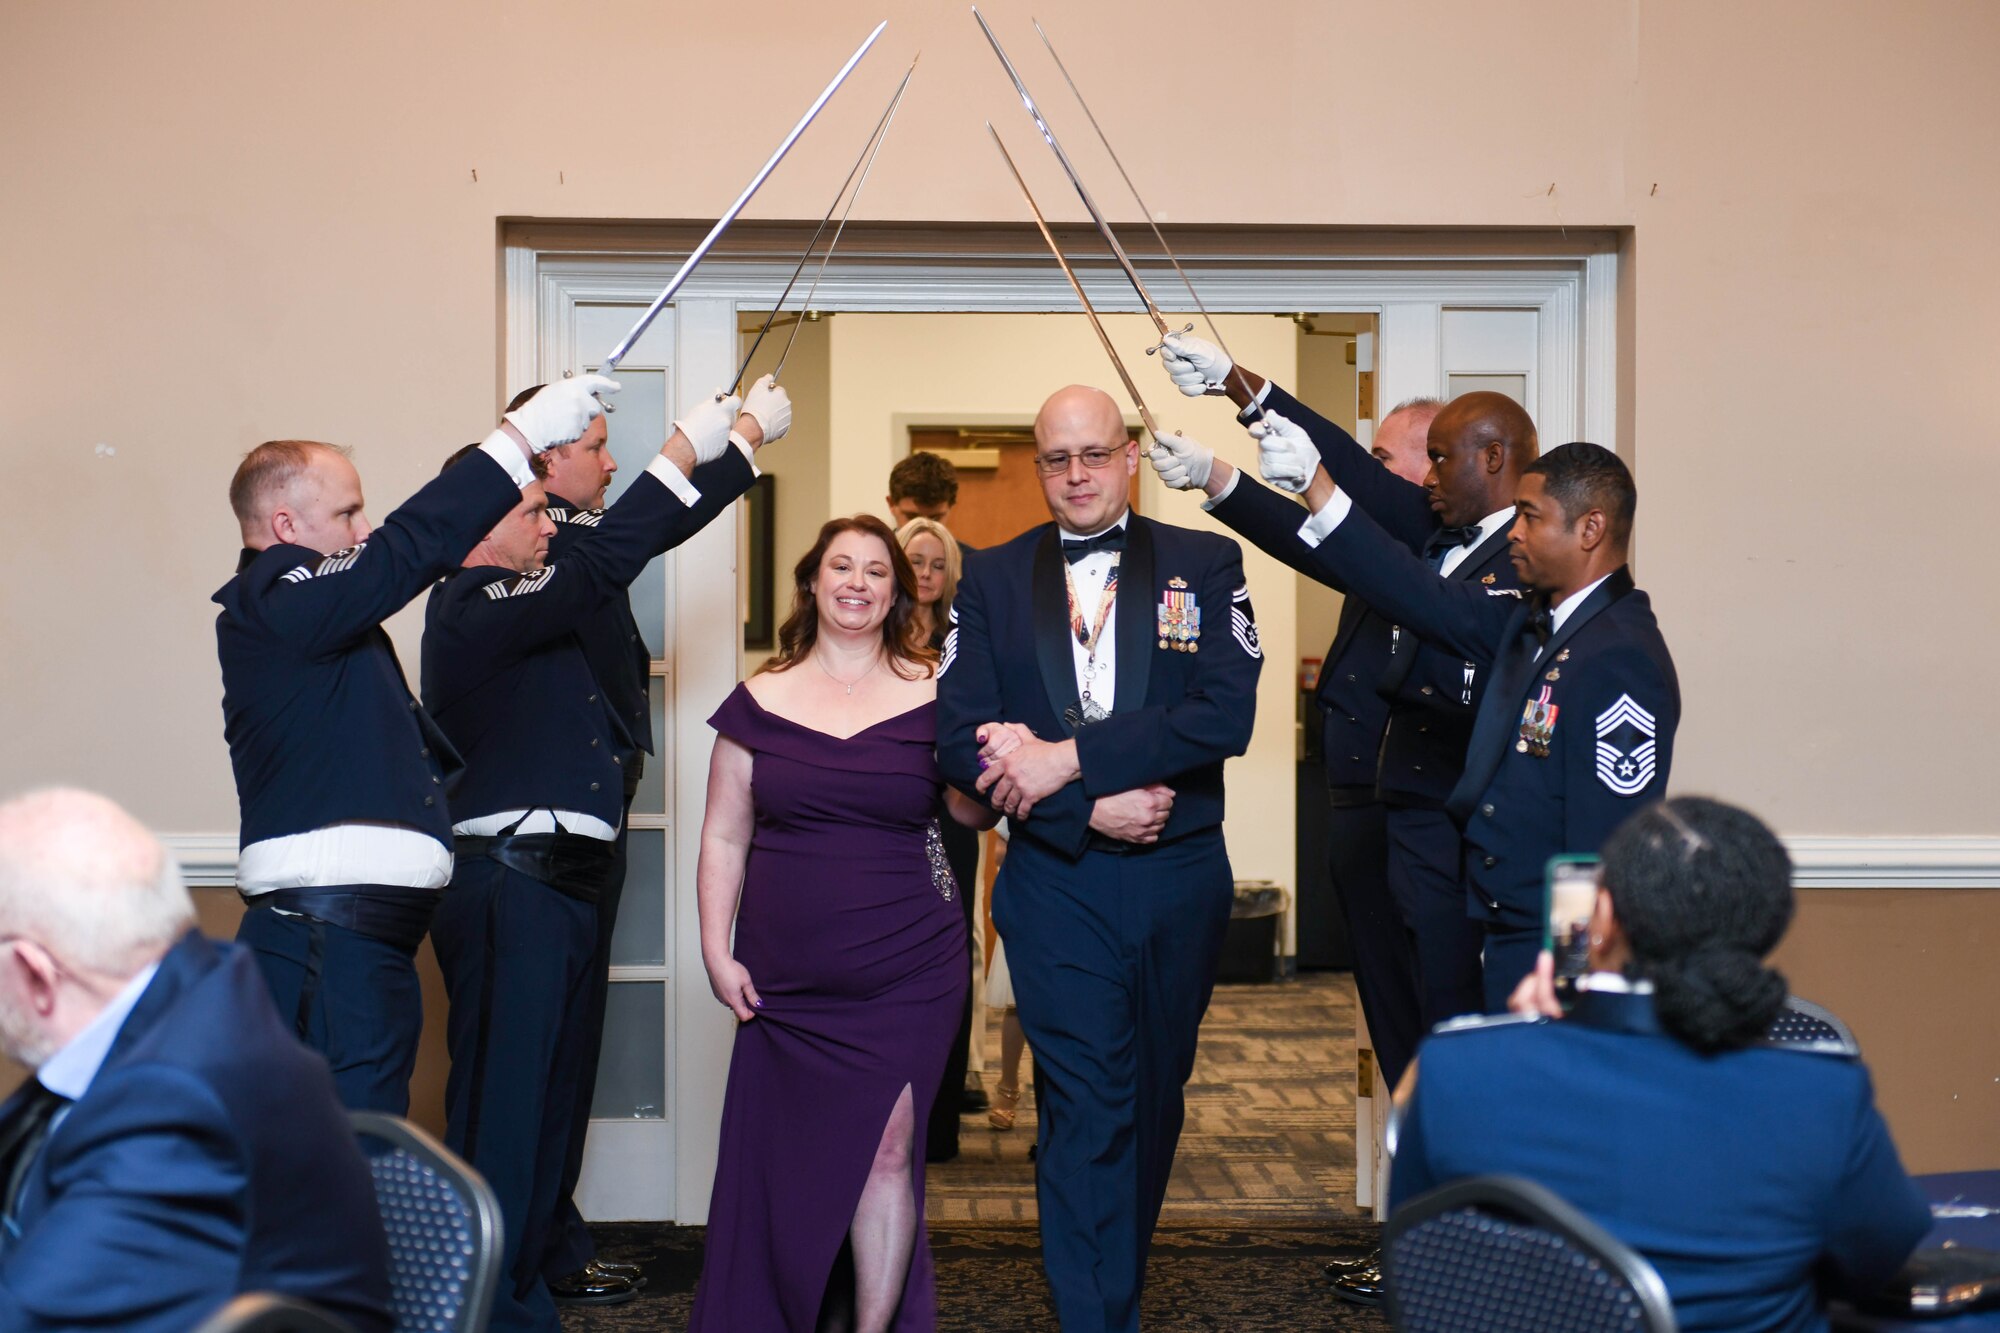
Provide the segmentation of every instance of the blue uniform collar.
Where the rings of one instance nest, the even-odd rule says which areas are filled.
[[[1664,1035],[1664,1030],[1658,1020],[1652,993],[1625,993],[1595,990],[1579,990],[1569,1020],[1600,1030],[1635,1035]]]

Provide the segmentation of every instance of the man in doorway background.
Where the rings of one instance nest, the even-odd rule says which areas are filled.
[[[923,517],[946,523],[958,497],[959,483],[956,469],[950,461],[936,454],[919,451],[912,453],[893,466],[889,480],[889,491],[885,499],[893,527],[900,527],[914,518]]]

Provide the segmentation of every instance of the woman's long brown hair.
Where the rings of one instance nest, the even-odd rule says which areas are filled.
[[[896,587],[895,600],[881,627],[884,651],[895,673],[905,679],[917,679],[933,671],[939,655],[927,645],[917,614],[915,573],[892,530],[880,519],[868,514],[832,519],[822,526],[815,543],[794,567],[794,606],[778,632],[778,651],[759,668],[759,672],[788,670],[807,657],[817,643],[818,611],[811,589],[832,540],[844,533],[858,533],[880,540],[888,555]]]

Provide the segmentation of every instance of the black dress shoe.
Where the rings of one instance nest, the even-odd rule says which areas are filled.
[[[1332,1284],[1337,1297],[1345,1302],[1366,1307],[1379,1307],[1385,1299],[1385,1278],[1380,1266],[1369,1266],[1353,1270],[1334,1279]]]
[[[1353,1273],[1363,1269],[1381,1267],[1382,1250],[1378,1246],[1346,1255],[1338,1255],[1328,1261],[1323,1268],[1328,1280],[1338,1281]]]
[[[624,1280],[632,1284],[636,1290],[644,1290],[648,1284],[648,1279],[639,1265],[598,1259],[593,1259],[586,1267],[586,1271]]]
[[[959,1105],[961,1114],[975,1114],[984,1112],[990,1108],[990,1100],[983,1088],[975,1084],[968,1084],[962,1089]]]
[[[551,1293],[557,1305],[612,1305],[625,1303],[635,1299],[638,1293],[638,1286],[629,1279],[602,1271],[591,1265],[565,1277],[548,1282]]]

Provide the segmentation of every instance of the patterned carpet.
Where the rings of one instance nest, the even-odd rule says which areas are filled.
[[[1317,974],[1283,985],[1219,987],[1204,1024],[1195,1073],[1188,1087],[1188,1120],[1148,1274],[1143,1321],[1148,1331],[1386,1330],[1382,1315],[1335,1302],[1320,1271],[1327,1258],[1373,1243],[1377,1228],[1359,1215],[1354,1200],[1353,990],[1346,974]],[[1016,1129],[992,1132],[983,1115],[964,1118],[959,1159],[928,1168],[929,1237],[939,1273],[940,1329],[1005,1333],[1056,1328],[1040,1266],[1029,1146],[1033,1140],[1032,1095],[1025,1093]],[[647,1292],[626,1306],[565,1311],[564,1328],[572,1333],[612,1333],[683,1328],[699,1271],[702,1229],[630,1222],[596,1227],[605,1257],[642,1264],[650,1277]],[[986,1049],[998,1055],[997,1018]]]

